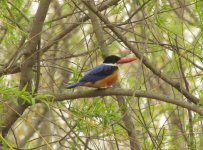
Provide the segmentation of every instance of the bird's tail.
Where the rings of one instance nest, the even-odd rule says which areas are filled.
[[[84,84],[83,82],[77,82],[77,83],[70,85],[65,88],[69,89],[74,88],[80,86]]]

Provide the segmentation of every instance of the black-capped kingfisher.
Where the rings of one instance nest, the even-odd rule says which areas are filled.
[[[113,84],[116,83],[116,82],[118,78],[118,64],[122,64],[131,62],[137,59],[135,58],[122,58],[114,55],[110,55],[112,56],[109,56],[104,59],[103,64],[100,65],[88,71],[77,83],[67,86],[68,89],[74,88],[79,86],[83,86],[96,88],[101,89],[112,87]]]

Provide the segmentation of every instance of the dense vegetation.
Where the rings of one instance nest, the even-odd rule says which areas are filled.
[[[0,122],[1,128],[0,143],[1,149],[17,149],[21,150],[42,149],[56,149],[60,150],[71,149],[91,149],[144,150],[156,149],[179,150],[184,149],[201,150],[203,146],[203,123],[202,119],[203,111],[203,89],[202,82],[203,60],[202,56],[203,42],[203,1],[198,0],[96,0],[76,0],[0,0],[0,82],[0,108],[1,118]],[[115,87],[105,90],[97,90],[89,88],[80,87],[76,89],[65,89],[66,85],[76,82],[85,72],[101,63],[104,57],[112,54],[120,56],[133,56],[139,59],[135,62],[120,66],[120,75],[119,82]]]

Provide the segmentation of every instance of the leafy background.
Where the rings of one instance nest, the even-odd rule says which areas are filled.
[[[0,66],[0,87],[1,137],[1,148],[6,149],[112,149],[165,149],[169,150],[176,149],[202,149],[203,145],[202,126],[202,116],[188,109],[183,108],[177,105],[167,103],[154,99],[130,96],[121,98],[114,96],[87,98],[83,98],[72,100],[56,101],[54,94],[72,93],[76,91],[79,95],[81,91],[94,90],[81,87],[73,90],[64,89],[66,85],[76,82],[85,72],[101,63],[104,56],[114,54],[121,56],[134,56],[132,50],[119,38],[114,34],[107,24],[101,21],[82,1],[66,0],[51,0],[39,37],[41,42],[35,45],[33,56],[40,51],[40,59],[36,56],[29,72],[31,83],[27,83],[22,86],[20,81],[24,78],[20,73],[23,69],[22,65],[26,60],[26,51],[34,38],[30,38],[32,29],[36,27],[33,22],[36,18],[36,14],[41,2],[37,0],[20,0],[16,1],[0,0]],[[110,0],[100,1],[92,1],[93,7],[99,8],[103,3],[110,2],[100,13],[107,18],[111,23],[128,42],[148,59],[150,63],[163,73],[168,79],[177,82],[191,94],[199,99],[198,107],[202,107],[202,72],[203,68],[202,59],[203,36],[202,32],[203,4],[202,0],[125,0]],[[164,81],[144,65],[141,58],[137,61],[120,67],[120,77],[119,81],[121,88],[150,92],[163,95],[186,103],[188,99],[178,90]],[[11,117],[15,118],[11,125],[7,124]],[[26,105],[21,112],[16,108]],[[90,19],[84,19],[89,14]],[[4,127],[8,127],[6,134]],[[14,115],[9,116],[11,111]],[[100,32],[99,36],[96,31]]]

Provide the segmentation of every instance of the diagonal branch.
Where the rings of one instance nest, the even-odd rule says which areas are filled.
[[[80,22],[84,22],[88,20],[89,18],[89,16],[85,15],[85,16],[80,18],[76,23],[72,24],[71,24],[65,29],[55,37],[49,41],[47,45],[46,45],[41,49],[39,50],[43,53],[45,52],[51,47],[55,44],[62,38],[66,36],[67,36],[67,34],[74,30],[77,27],[82,23]],[[110,0],[103,2],[98,8],[98,10],[102,11],[110,7],[111,6],[115,5],[121,0]]]
[[[90,18],[87,16],[83,16],[85,17],[82,17],[76,22],[67,26],[66,29],[65,29],[53,38],[43,47],[39,50],[42,55],[45,52],[51,47],[55,44],[60,40],[66,36],[81,24],[81,22],[84,22],[88,20]],[[14,74],[20,72],[20,67],[22,67],[18,64],[16,63],[14,64],[8,68],[4,69],[6,68],[0,68],[0,76],[10,74]],[[101,5],[97,8],[101,11],[102,11],[112,6],[117,4],[120,0],[108,0],[106,1],[101,3]],[[33,55],[37,55],[35,52]]]

